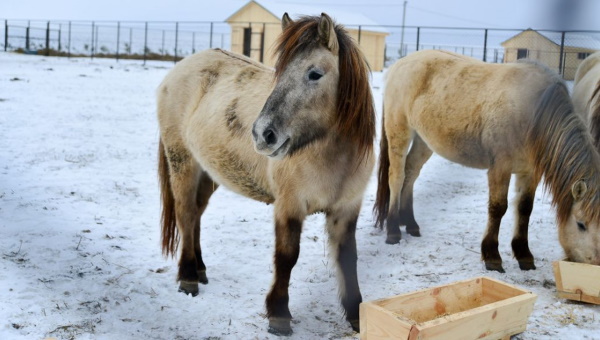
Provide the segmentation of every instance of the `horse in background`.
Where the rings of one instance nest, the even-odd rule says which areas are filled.
[[[470,167],[488,170],[489,197],[487,226],[481,245],[482,256],[486,269],[504,272],[498,248],[498,234],[501,220],[507,209],[507,197],[512,174],[516,174],[517,204],[517,216],[511,248],[522,270],[536,269],[528,244],[528,227],[536,189],[542,177],[553,196],[552,204],[556,207],[560,243],[571,261],[600,264],[600,159],[584,123],[574,111],[567,89],[557,74],[538,64],[531,62],[520,62],[508,64],[488,64],[472,58],[444,51],[419,51],[399,60],[388,71],[384,96],[384,109],[379,163],[377,195],[374,210],[378,226],[387,225],[387,243],[398,243],[401,238],[399,225],[405,225],[409,234],[420,237],[420,228],[414,218],[413,205],[413,187],[422,167],[434,152],[451,161]]]
[[[582,114],[584,119],[588,124],[596,146],[600,151],[600,52],[595,52],[586,58],[579,66],[576,73],[574,83],[572,95],[574,105],[576,112]]]
[[[288,289],[292,269],[299,256],[302,225],[306,215],[324,211],[331,255],[336,259],[340,299],[346,315],[354,330],[359,331],[359,305],[362,300],[357,278],[357,256],[355,230],[364,192],[374,165],[373,146],[375,134],[375,111],[369,83],[369,68],[358,47],[343,28],[326,15],[302,17],[293,22],[286,13],[282,18],[283,30],[276,47],[278,57],[274,71],[243,56],[220,50],[208,50],[186,58],[177,64],[158,88],[158,117],[160,129],[159,169],[162,197],[162,248],[165,255],[173,255],[181,244],[178,277],[181,292],[198,295],[198,283],[208,283],[200,245],[200,219],[213,193],[220,185],[242,195],[274,206],[275,233],[274,280],[266,299],[269,332],[281,335],[292,334]]]

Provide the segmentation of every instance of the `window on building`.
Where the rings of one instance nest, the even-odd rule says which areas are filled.
[[[578,59],[582,60],[587,58],[591,53],[585,52],[579,52],[578,55]]]
[[[528,57],[528,49],[517,49],[517,59],[523,59]]]

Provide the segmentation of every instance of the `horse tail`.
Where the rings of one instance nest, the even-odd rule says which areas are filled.
[[[380,142],[380,150],[378,172],[378,183],[375,203],[373,209],[376,219],[376,227],[382,228],[389,212],[390,193],[389,184],[389,171],[390,163],[388,151],[388,142],[385,129],[385,115],[382,111],[382,122]]]
[[[179,240],[176,226],[175,203],[174,197],[172,192],[168,162],[163,143],[160,140],[159,145],[158,174],[160,184],[162,209],[161,226],[162,252],[164,256],[174,256]]]
[[[590,113],[590,129],[596,149],[600,152],[600,81],[598,81],[591,97],[589,101]]]

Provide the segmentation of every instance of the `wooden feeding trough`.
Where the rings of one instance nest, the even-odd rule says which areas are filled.
[[[528,318],[532,311],[537,296],[530,292],[488,277],[481,277],[392,297],[363,303],[360,306],[360,316],[361,340],[392,339],[442,339],[446,340],[457,339],[509,339],[511,335],[525,331]]]
[[[573,300],[596,304],[600,304],[600,266],[581,263],[571,262],[565,260],[561,261],[555,261],[553,265],[558,297]]]

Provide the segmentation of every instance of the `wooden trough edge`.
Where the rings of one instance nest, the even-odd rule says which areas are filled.
[[[563,261],[555,261],[552,263],[555,276],[556,290],[557,290],[556,294],[558,298],[566,299],[576,301],[595,304],[600,304],[600,291],[599,296],[595,296],[586,294],[580,289],[569,290],[564,287],[562,279],[561,267],[560,263],[569,261],[561,260]]]
[[[509,327],[502,330],[493,332],[489,330],[480,334],[479,339],[510,339],[511,335],[517,334],[525,331],[527,327],[527,321],[532,311],[537,295],[530,291],[508,283],[486,276],[481,276],[432,287],[397,295],[397,297],[411,295],[431,291],[438,288],[477,281],[482,283],[486,280],[514,290],[523,294],[518,295],[486,305],[449,315],[444,317],[445,323],[464,322],[469,319],[480,318],[480,315],[494,312],[492,318],[493,319],[498,311],[508,308],[516,308],[511,306],[525,307],[521,313],[527,316],[522,322],[513,322]],[[370,332],[369,325],[377,324],[376,329],[385,325],[395,324],[401,327],[392,327],[386,337],[411,340],[424,337],[429,339],[432,335],[431,331],[446,328],[438,321],[431,321],[418,322],[393,312],[378,304],[382,301],[391,299],[395,297],[389,297],[361,303],[360,308],[360,326],[361,330],[360,339],[365,340]],[[438,338],[439,334],[432,336]]]

